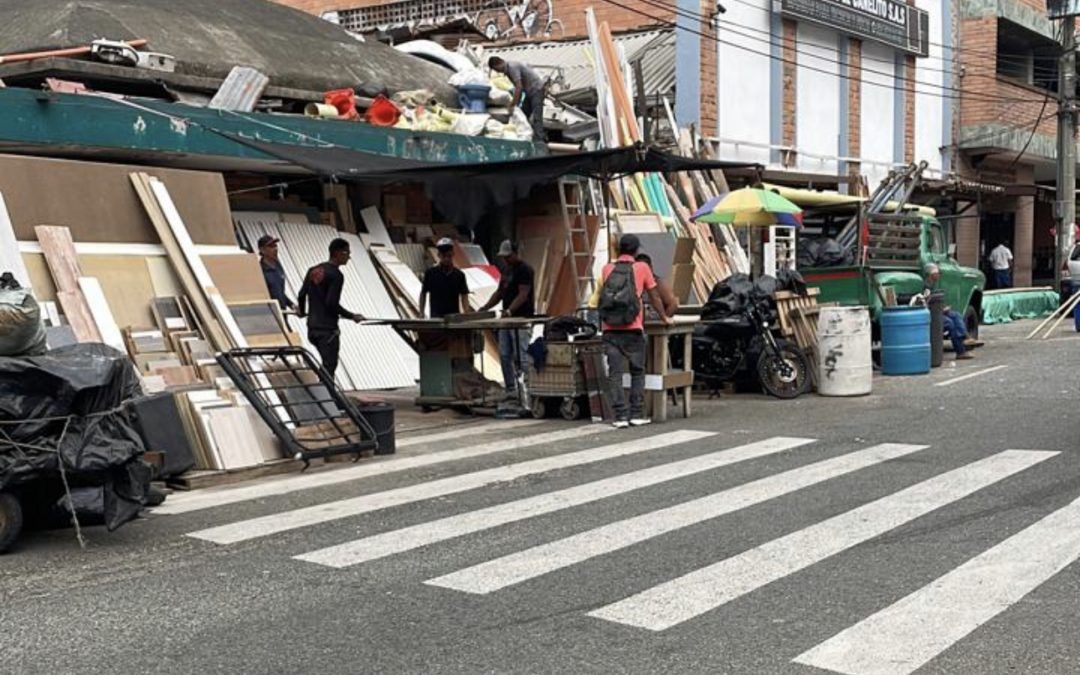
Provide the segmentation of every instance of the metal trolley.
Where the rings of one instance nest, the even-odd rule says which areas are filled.
[[[583,356],[603,352],[600,340],[583,340],[581,341],[548,343],[546,362],[543,370],[537,371],[531,364],[528,370],[526,387],[529,395],[530,410],[534,418],[542,418],[554,413],[557,407],[558,415],[567,420],[577,420],[589,414],[589,390]]]

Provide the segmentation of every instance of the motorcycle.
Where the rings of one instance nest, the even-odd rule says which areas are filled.
[[[716,391],[724,382],[742,382],[755,379],[768,394],[783,399],[795,398],[809,391],[811,386],[809,361],[805,353],[794,343],[776,337],[774,330],[778,318],[771,299],[777,280],[766,277],[753,284],[742,274],[717,285],[703,309],[701,322],[696,326],[692,337],[693,367],[696,379],[710,385]]]

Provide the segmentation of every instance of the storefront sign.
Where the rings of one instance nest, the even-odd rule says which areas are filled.
[[[780,0],[782,14],[792,18],[814,22],[852,35],[863,39],[876,41],[915,55],[926,56],[928,52],[929,17],[925,11],[897,0]]]

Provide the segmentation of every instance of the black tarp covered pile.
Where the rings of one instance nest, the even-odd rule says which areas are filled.
[[[132,424],[127,401],[140,393],[135,373],[125,354],[101,344],[80,344],[54,350],[41,357],[0,358],[0,491],[21,486],[27,493],[53,491],[61,484],[60,457],[71,489],[101,488],[105,525],[112,531],[135,516],[145,503],[151,477],[150,467],[142,461],[145,446]]]

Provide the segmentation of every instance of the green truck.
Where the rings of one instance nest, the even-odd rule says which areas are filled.
[[[941,276],[938,288],[945,292],[945,304],[963,315],[970,335],[977,338],[986,277],[979,270],[962,266],[950,256],[944,226],[934,217],[921,212],[903,215],[875,214],[867,218],[857,248],[857,266],[806,268],[799,269],[808,286],[820,288],[819,303],[835,302],[844,305],[864,305],[869,307],[876,331],[881,310],[893,296],[902,302],[912,295],[924,291],[924,267],[932,262],[939,267]]]

